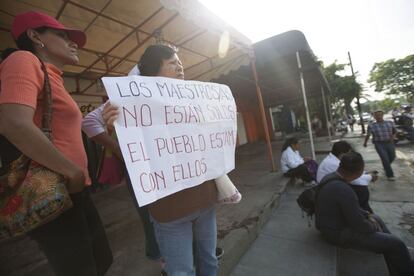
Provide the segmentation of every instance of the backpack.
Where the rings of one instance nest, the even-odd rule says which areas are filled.
[[[316,206],[316,202],[318,194],[325,185],[330,182],[330,181],[339,179],[339,176],[335,173],[333,173],[328,176],[323,178],[320,184],[307,189],[302,192],[298,197],[296,201],[302,211],[302,216],[303,218],[305,213],[306,214],[308,219],[308,226],[311,227],[311,221],[315,212]]]

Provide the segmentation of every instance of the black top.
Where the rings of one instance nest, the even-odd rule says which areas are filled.
[[[322,179],[321,184],[326,183],[319,192],[316,201],[316,207],[315,218],[316,228],[320,231],[332,241],[339,241],[341,232],[347,229],[354,232],[365,233],[372,233],[376,231],[376,228],[366,217],[367,212],[361,209],[359,205],[357,196],[349,185],[335,172],[326,176]]]

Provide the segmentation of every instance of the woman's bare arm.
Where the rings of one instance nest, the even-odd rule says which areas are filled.
[[[4,136],[20,150],[24,155],[54,171],[59,173],[66,177],[68,181],[67,186],[70,193],[80,192],[84,188],[85,178],[83,171],[75,164],[58,151],[56,148],[33,122],[34,109],[28,106],[17,104],[0,104],[0,133]]]

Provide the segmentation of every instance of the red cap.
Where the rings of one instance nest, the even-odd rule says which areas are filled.
[[[71,29],[66,27],[54,18],[48,15],[42,13],[36,12],[27,12],[16,15],[12,24],[11,33],[14,39],[17,40],[21,34],[25,32],[29,29],[34,29],[40,27],[47,27],[55,29],[62,30],[66,31],[70,40],[71,40],[77,44],[80,49],[85,45],[86,41],[86,35],[82,30]]]

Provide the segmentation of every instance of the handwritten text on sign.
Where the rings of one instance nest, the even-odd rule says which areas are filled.
[[[119,117],[115,123],[118,139],[138,203],[142,206],[184,189],[198,185],[207,180],[214,179],[234,169],[234,154],[237,134],[236,123],[237,114],[234,99],[230,90],[227,86],[219,84],[157,77],[129,76],[127,77],[108,77],[102,79],[111,102],[119,107]]]

